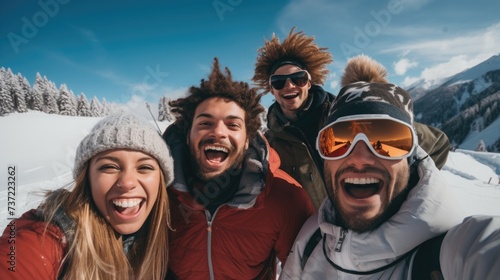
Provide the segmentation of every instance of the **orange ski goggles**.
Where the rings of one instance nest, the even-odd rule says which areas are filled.
[[[389,116],[376,114],[377,115],[356,115],[340,118],[320,130],[316,142],[316,147],[321,157],[326,160],[337,160],[348,156],[358,141],[363,141],[375,155],[382,159],[393,160],[399,160],[409,157],[413,152],[417,145],[417,138],[413,127],[409,124]]]

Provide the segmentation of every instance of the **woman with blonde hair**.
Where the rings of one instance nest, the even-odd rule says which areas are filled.
[[[0,255],[10,256],[11,262],[2,261],[0,265],[5,279],[164,279],[168,262],[168,229],[170,221],[166,188],[173,180],[173,164],[169,149],[158,132],[147,122],[131,114],[120,114],[108,117],[97,123],[90,132],[80,143],[77,150],[73,172],[74,188],[70,191],[63,188],[50,192],[38,208],[29,211],[9,224],[0,238]]]

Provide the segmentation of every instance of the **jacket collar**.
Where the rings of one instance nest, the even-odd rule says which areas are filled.
[[[299,117],[298,120],[303,120],[310,123],[309,116],[313,113],[318,111],[316,110],[322,111],[322,106],[323,108],[325,102],[331,103],[334,97],[333,95],[327,92],[321,87],[317,85],[312,85],[309,91],[309,97],[306,102],[306,106],[298,112]],[[286,118],[281,109],[280,105],[275,101],[269,108],[267,116],[268,128],[275,130],[283,129],[282,127],[293,122]]]

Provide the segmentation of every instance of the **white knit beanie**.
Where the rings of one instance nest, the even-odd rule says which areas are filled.
[[[167,186],[173,181],[173,160],[168,147],[158,131],[147,121],[129,113],[123,113],[106,117],[100,121],[93,127],[91,131],[80,143],[77,149],[73,173],[75,180],[88,160],[97,154],[108,150],[117,149],[128,149],[141,151],[154,157],[158,162],[163,172]]]

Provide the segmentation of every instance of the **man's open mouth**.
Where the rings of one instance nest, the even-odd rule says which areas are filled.
[[[289,93],[282,95],[282,98],[285,99],[293,99],[297,97],[298,97],[298,93]]]
[[[344,181],[344,188],[347,193],[351,196],[355,198],[360,199],[367,198],[376,194],[379,192],[381,184],[380,180],[375,178],[346,178]]]
[[[212,162],[222,162],[228,157],[229,151],[227,148],[219,146],[218,146],[209,145],[204,148],[205,155],[208,160]]]

